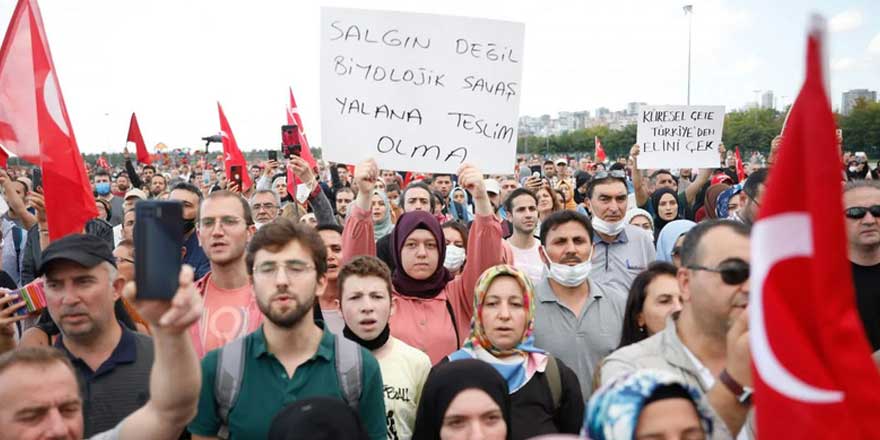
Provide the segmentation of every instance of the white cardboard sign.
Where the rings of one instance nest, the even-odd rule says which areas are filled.
[[[718,147],[721,142],[725,111],[724,106],[641,106],[637,130],[637,142],[641,148],[638,158],[638,169],[704,168],[718,168],[720,161]]]
[[[320,68],[321,84],[322,149],[326,160],[349,164],[375,157],[380,168],[426,172],[455,172],[462,163],[472,163],[489,174],[509,174],[514,168],[523,58],[524,24],[473,18],[324,7],[322,11]]]

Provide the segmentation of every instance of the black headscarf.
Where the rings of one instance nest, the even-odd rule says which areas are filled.
[[[413,211],[405,213],[398,218],[395,228],[391,234],[392,254],[395,269],[392,275],[392,283],[396,292],[402,295],[424,298],[432,298],[438,295],[454,277],[443,265],[446,249],[444,235],[441,227],[435,216],[423,211]],[[406,240],[412,232],[418,229],[428,230],[434,237],[437,243],[438,257],[437,267],[432,275],[424,280],[417,280],[412,278],[405,272],[401,259],[401,251]]]
[[[432,369],[423,388],[421,399],[419,403],[414,431],[413,440],[439,440],[444,417],[451,403],[460,392],[470,389],[478,389],[487,393],[500,407],[507,427],[507,440],[512,439],[511,410],[510,396],[507,383],[501,375],[490,365],[486,362],[474,359],[466,359],[439,364]]]
[[[655,190],[651,197],[652,203],[654,210],[654,230],[655,240],[656,240],[660,232],[665,225],[670,222],[681,218],[680,211],[681,206],[676,209],[676,217],[671,220],[663,220],[660,216],[660,201],[663,195],[667,194],[671,194],[678,204],[679,203],[677,195],[675,191],[669,188],[660,188]]]
[[[274,417],[270,426],[267,438],[271,440],[333,440],[338,439],[369,440],[369,437],[357,413],[342,400],[326,397],[314,397],[296,401],[283,409]]]

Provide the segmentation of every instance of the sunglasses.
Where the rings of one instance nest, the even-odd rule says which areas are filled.
[[[712,268],[696,265],[691,265],[687,266],[688,269],[712,272],[720,274],[723,282],[728,285],[740,285],[749,279],[750,275],[750,267],[748,263],[741,259],[737,258],[722,261],[717,268]]]
[[[609,177],[616,178],[625,179],[626,175],[624,171],[620,170],[614,170],[610,171],[600,171],[595,173],[592,180],[599,180],[604,179]]]
[[[874,205],[869,207],[852,207],[845,210],[845,216],[850,219],[862,219],[869,211],[874,218],[880,218],[880,205]]]

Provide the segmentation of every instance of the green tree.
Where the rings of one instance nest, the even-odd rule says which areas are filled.
[[[880,157],[880,103],[876,102],[868,102],[863,100],[859,100],[848,116],[838,115],[838,123],[843,133],[844,148],[849,151],[865,151],[870,157],[875,158]]]
[[[774,137],[780,134],[786,113],[770,109],[761,109],[753,108],[746,110],[729,112],[725,118],[722,140],[730,151],[734,145],[741,145],[743,150],[760,150],[766,155],[769,151],[770,143]]]

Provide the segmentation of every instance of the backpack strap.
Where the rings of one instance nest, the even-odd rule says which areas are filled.
[[[221,426],[217,434],[218,438],[224,440],[229,438],[229,414],[237,399],[241,386],[245,361],[246,349],[245,338],[238,338],[219,349],[218,360],[214,385],[215,401],[221,422]]]
[[[461,349],[461,339],[459,333],[458,325],[455,313],[451,303],[446,298],[445,303],[448,313],[451,319],[455,335],[456,343],[456,350]]]
[[[552,356],[548,356],[547,360],[547,364],[544,372],[547,379],[553,403],[554,413],[557,411],[560,405],[562,391],[560,371],[556,359]]]
[[[362,388],[362,355],[360,345],[340,335],[335,335],[335,362],[341,391],[344,399],[354,411],[359,412],[359,404]]]

